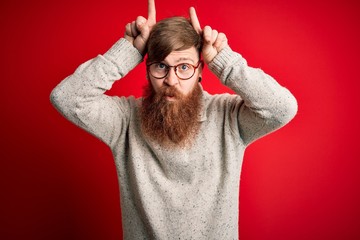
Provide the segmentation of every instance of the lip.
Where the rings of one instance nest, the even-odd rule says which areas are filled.
[[[167,101],[174,101],[177,99],[173,96],[166,95],[165,98]]]

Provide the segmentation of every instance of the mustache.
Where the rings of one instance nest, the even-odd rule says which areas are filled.
[[[161,86],[163,87],[159,88],[157,93],[156,94],[158,98],[162,98],[166,96],[170,96],[176,98],[176,99],[183,98],[183,95],[176,87],[172,86]]]

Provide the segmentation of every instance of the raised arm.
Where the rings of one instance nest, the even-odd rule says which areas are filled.
[[[237,127],[244,142],[248,144],[257,139],[283,126],[291,120],[295,115],[297,111],[297,102],[293,95],[285,88],[280,85],[270,76],[260,69],[249,67],[245,59],[239,54],[231,50],[228,44],[228,40],[224,33],[220,33],[207,25],[202,30],[194,8],[190,8],[190,17],[192,25],[197,32],[203,36],[204,43],[202,51],[202,55],[209,68],[220,80],[225,85],[235,91],[241,98],[233,98],[232,110],[230,114],[233,114],[237,120]]]
[[[154,0],[148,0],[148,19],[140,16],[134,21],[126,25],[125,30],[125,36],[113,45],[106,53],[88,61],[80,65],[75,72],[60,83],[52,92],[50,97],[53,104],[56,108],[61,113],[69,120],[102,140],[109,145],[116,141],[114,137],[119,136],[128,123],[127,121],[130,109],[129,103],[125,98],[121,99],[113,98],[103,94],[111,88],[114,82],[122,78],[131,70],[143,60],[144,51],[148,37],[152,27],[156,22],[156,13]]]

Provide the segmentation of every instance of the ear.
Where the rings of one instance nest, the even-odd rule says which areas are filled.
[[[198,72],[198,77],[200,78],[199,83],[201,81],[202,77],[202,75],[204,64],[202,61],[198,69],[199,74]]]

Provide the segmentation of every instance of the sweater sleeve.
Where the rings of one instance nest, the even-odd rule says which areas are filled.
[[[243,99],[241,100],[235,100],[231,108],[230,114],[236,115],[238,129],[243,142],[247,145],[259,138],[285,125],[296,115],[297,109],[297,102],[294,96],[285,88],[281,86],[270,76],[265,73],[260,69],[253,68],[248,66],[246,60],[239,54],[231,50],[231,48],[227,47],[221,51],[209,65],[209,69],[220,79],[222,83],[230,88]]]
[[[131,70],[142,61],[142,56],[126,39],[120,39],[104,55],[100,55],[80,65],[73,74],[64,79],[59,85],[54,88],[50,95],[50,99],[55,108],[65,117],[73,123],[99,138],[108,145],[112,145],[121,134],[126,128],[129,120],[130,111],[128,101],[124,98],[120,99],[104,95],[105,91],[109,90],[115,81],[122,78]]]

